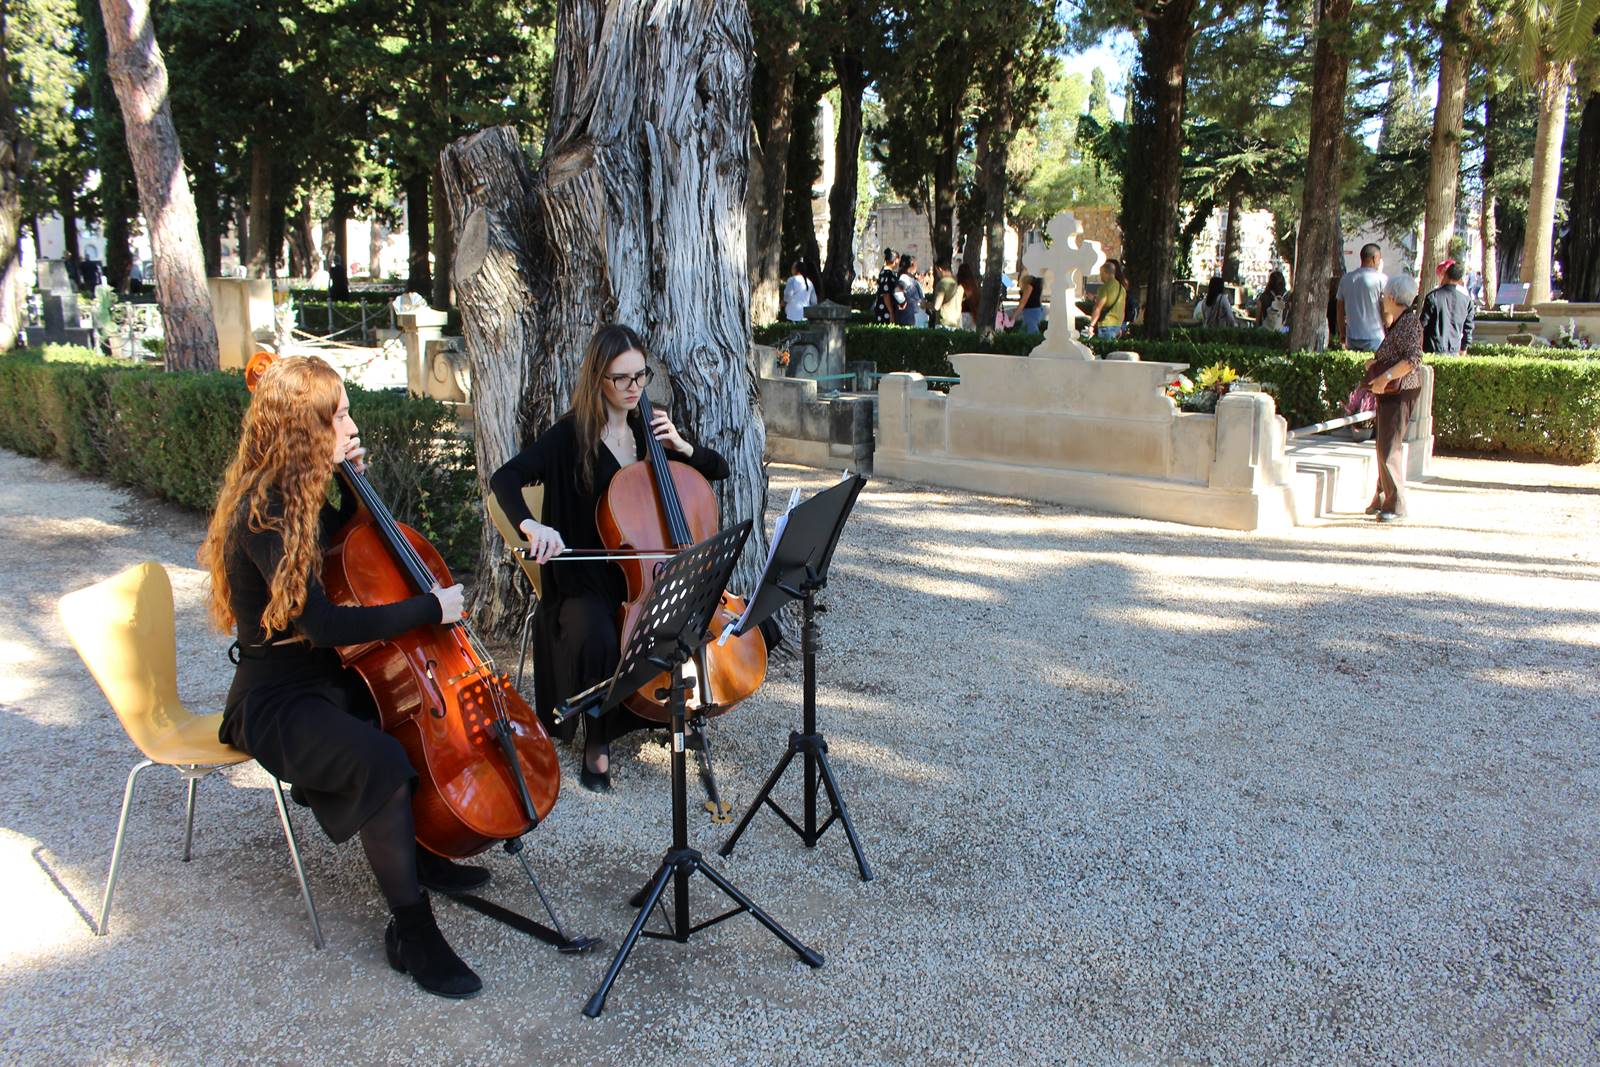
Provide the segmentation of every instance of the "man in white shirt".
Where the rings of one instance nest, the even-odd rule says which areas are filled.
[[[1339,336],[1345,347],[1356,350],[1375,351],[1382,342],[1384,331],[1380,310],[1380,299],[1388,279],[1382,271],[1383,259],[1378,245],[1370,243],[1361,248],[1361,267],[1342,276],[1337,291],[1337,320]]]

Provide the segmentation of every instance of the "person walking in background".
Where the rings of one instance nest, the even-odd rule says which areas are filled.
[[[956,280],[961,289],[962,297],[960,307],[960,326],[962,330],[975,331],[979,300],[979,288],[976,274],[972,266],[964,261],[956,275]]]
[[[925,296],[922,287],[915,274],[916,260],[909,253],[900,255],[898,282],[903,299],[896,300],[896,322],[901,325],[910,326],[926,325],[926,312],[923,306]]]
[[[876,292],[877,300],[874,306],[874,321],[879,324],[894,324],[897,319],[897,309],[896,296],[903,304],[904,296],[900,289],[898,273],[896,266],[898,256],[892,248],[885,248],[883,254],[883,267],[878,274]]]
[[[1120,261],[1116,259],[1107,259],[1101,268],[1100,275],[1102,283],[1090,316],[1089,331],[1095,336],[1113,339],[1123,333],[1127,300],[1127,279]]]
[[[952,275],[948,260],[936,264],[932,298],[933,314],[933,325],[939,328],[953,330],[961,326],[962,289]]]
[[[1463,286],[1465,268],[1456,260],[1446,260],[1441,266],[1442,283],[1425,297],[1420,315],[1422,334],[1422,351],[1430,353],[1463,353],[1472,341],[1474,329],[1474,301]]]
[[[1196,309],[1195,318],[1199,320],[1202,326],[1209,328],[1222,327],[1235,327],[1237,323],[1224,279],[1220,276],[1213,276],[1209,284],[1207,294]]]
[[[1288,297],[1286,278],[1281,270],[1275,270],[1270,273],[1266,287],[1259,296],[1257,303],[1257,322],[1259,327],[1281,332],[1286,331],[1284,320],[1287,307]]]
[[[1015,320],[1020,323],[1020,332],[1040,334],[1040,324],[1044,318],[1044,311],[1042,307],[1042,287],[1040,279],[1025,273],[1020,276],[1019,287],[1018,313]]]
[[[1398,274],[1386,281],[1382,295],[1382,312],[1388,331],[1365,371],[1363,383],[1376,398],[1376,448],[1378,461],[1377,488],[1365,513],[1376,515],[1377,521],[1387,523],[1405,518],[1403,442],[1421,387],[1420,366],[1423,360],[1422,327],[1415,305],[1418,287],[1415,278]]]
[[[791,275],[785,282],[783,289],[784,318],[789,321],[800,322],[805,321],[804,309],[817,303],[816,289],[806,273],[804,260],[797,260],[792,264]]]
[[[1388,279],[1382,272],[1383,259],[1379,245],[1368,243],[1361,248],[1361,266],[1343,276],[1337,288],[1337,335],[1346,348],[1367,351],[1376,351],[1384,338],[1384,328],[1380,310],[1380,300]]]

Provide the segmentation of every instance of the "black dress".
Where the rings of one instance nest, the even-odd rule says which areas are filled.
[[[625,578],[619,566],[605,561],[575,561],[542,567],[543,596],[535,614],[533,638],[536,710],[549,730],[566,740],[572,736],[577,720],[569,718],[558,728],[551,725],[554,704],[613,675],[621,657],[617,613],[627,594]],[[592,490],[584,491],[578,483],[579,451],[575,420],[569,412],[536,441],[494,473],[488,484],[514,528],[531,517],[521,491],[527,484],[544,484],[543,515],[538,521],[557,530],[569,550],[602,548],[596,522],[596,508],[620,466],[605,444],[596,442]],[[713,481],[728,477],[729,466],[714,450],[697,444],[691,457],[670,453]],[[621,709],[605,717],[604,741],[652,724]],[[636,411],[629,416],[638,456],[646,454],[642,421]]]
[[[271,774],[300,787],[327,835],[336,843],[349,839],[400,787],[418,778],[401,744],[380,729],[369,691],[359,677],[344,667],[333,647],[387,638],[441,620],[440,602],[432,594],[422,594],[394,604],[369,607],[339,607],[328,601],[315,570],[308,582],[306,605],[289,632],[262,633],[261,616],[270,599],[270,578],[283,554],[282,540],[276,532],[242,529],[227,563],[239,658],[219,731],[220,740],[250,754]],[[324,506],[320,531],[325,545],[355,508],[347,494],[340,509]]]

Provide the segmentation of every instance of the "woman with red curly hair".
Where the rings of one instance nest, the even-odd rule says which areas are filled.
[[[422,885],[448,892],[473,888],[487,880],[486,870],[459,866],[416,846],[410,800],[418,777],[400,743],[378,728],[370,695],[359,678],[344,668],[334,648],[393,637],[420,626],[456,621],[463,611],[459,584],[379,607],[339,607],[328,601],[319,579],[324,546],[356,508],[347,494],[338,509],[325,502],[335,465],[348,459],[360,468],[364,454],[339,373],[318,357],[280,358],[264,372],[246,413],[236,456],[227,470],[199,557],[210,576],[210,615],[220,630],[235,632],[236,671],[219,732],[220,740],[248,753],[274,776],[293,783],[296,799],[308,803],[327,835],[337,843],[357,835],[393,916],[384,933],[389,963],[429,992],[448,997],[471,997],[483,983],[451,949],[436,924]]]

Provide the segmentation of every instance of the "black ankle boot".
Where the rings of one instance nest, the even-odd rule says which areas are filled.
[[[475,996],[482,988],[482,981],[456,954],[444,938],[435,921],[428,898],[425,894],[417,904],[396,908],[385,932],[385,945],[388,961],[395,970],[410,974],[419,987],[438,996],[460,999]]]
[[[419,882],[424,888],[448,894],[465,893],[481,887],[490,881],[490,872],[484,867],[459,864],[447,858],[430,852],[419,845],[417,849],[417,869]]]

